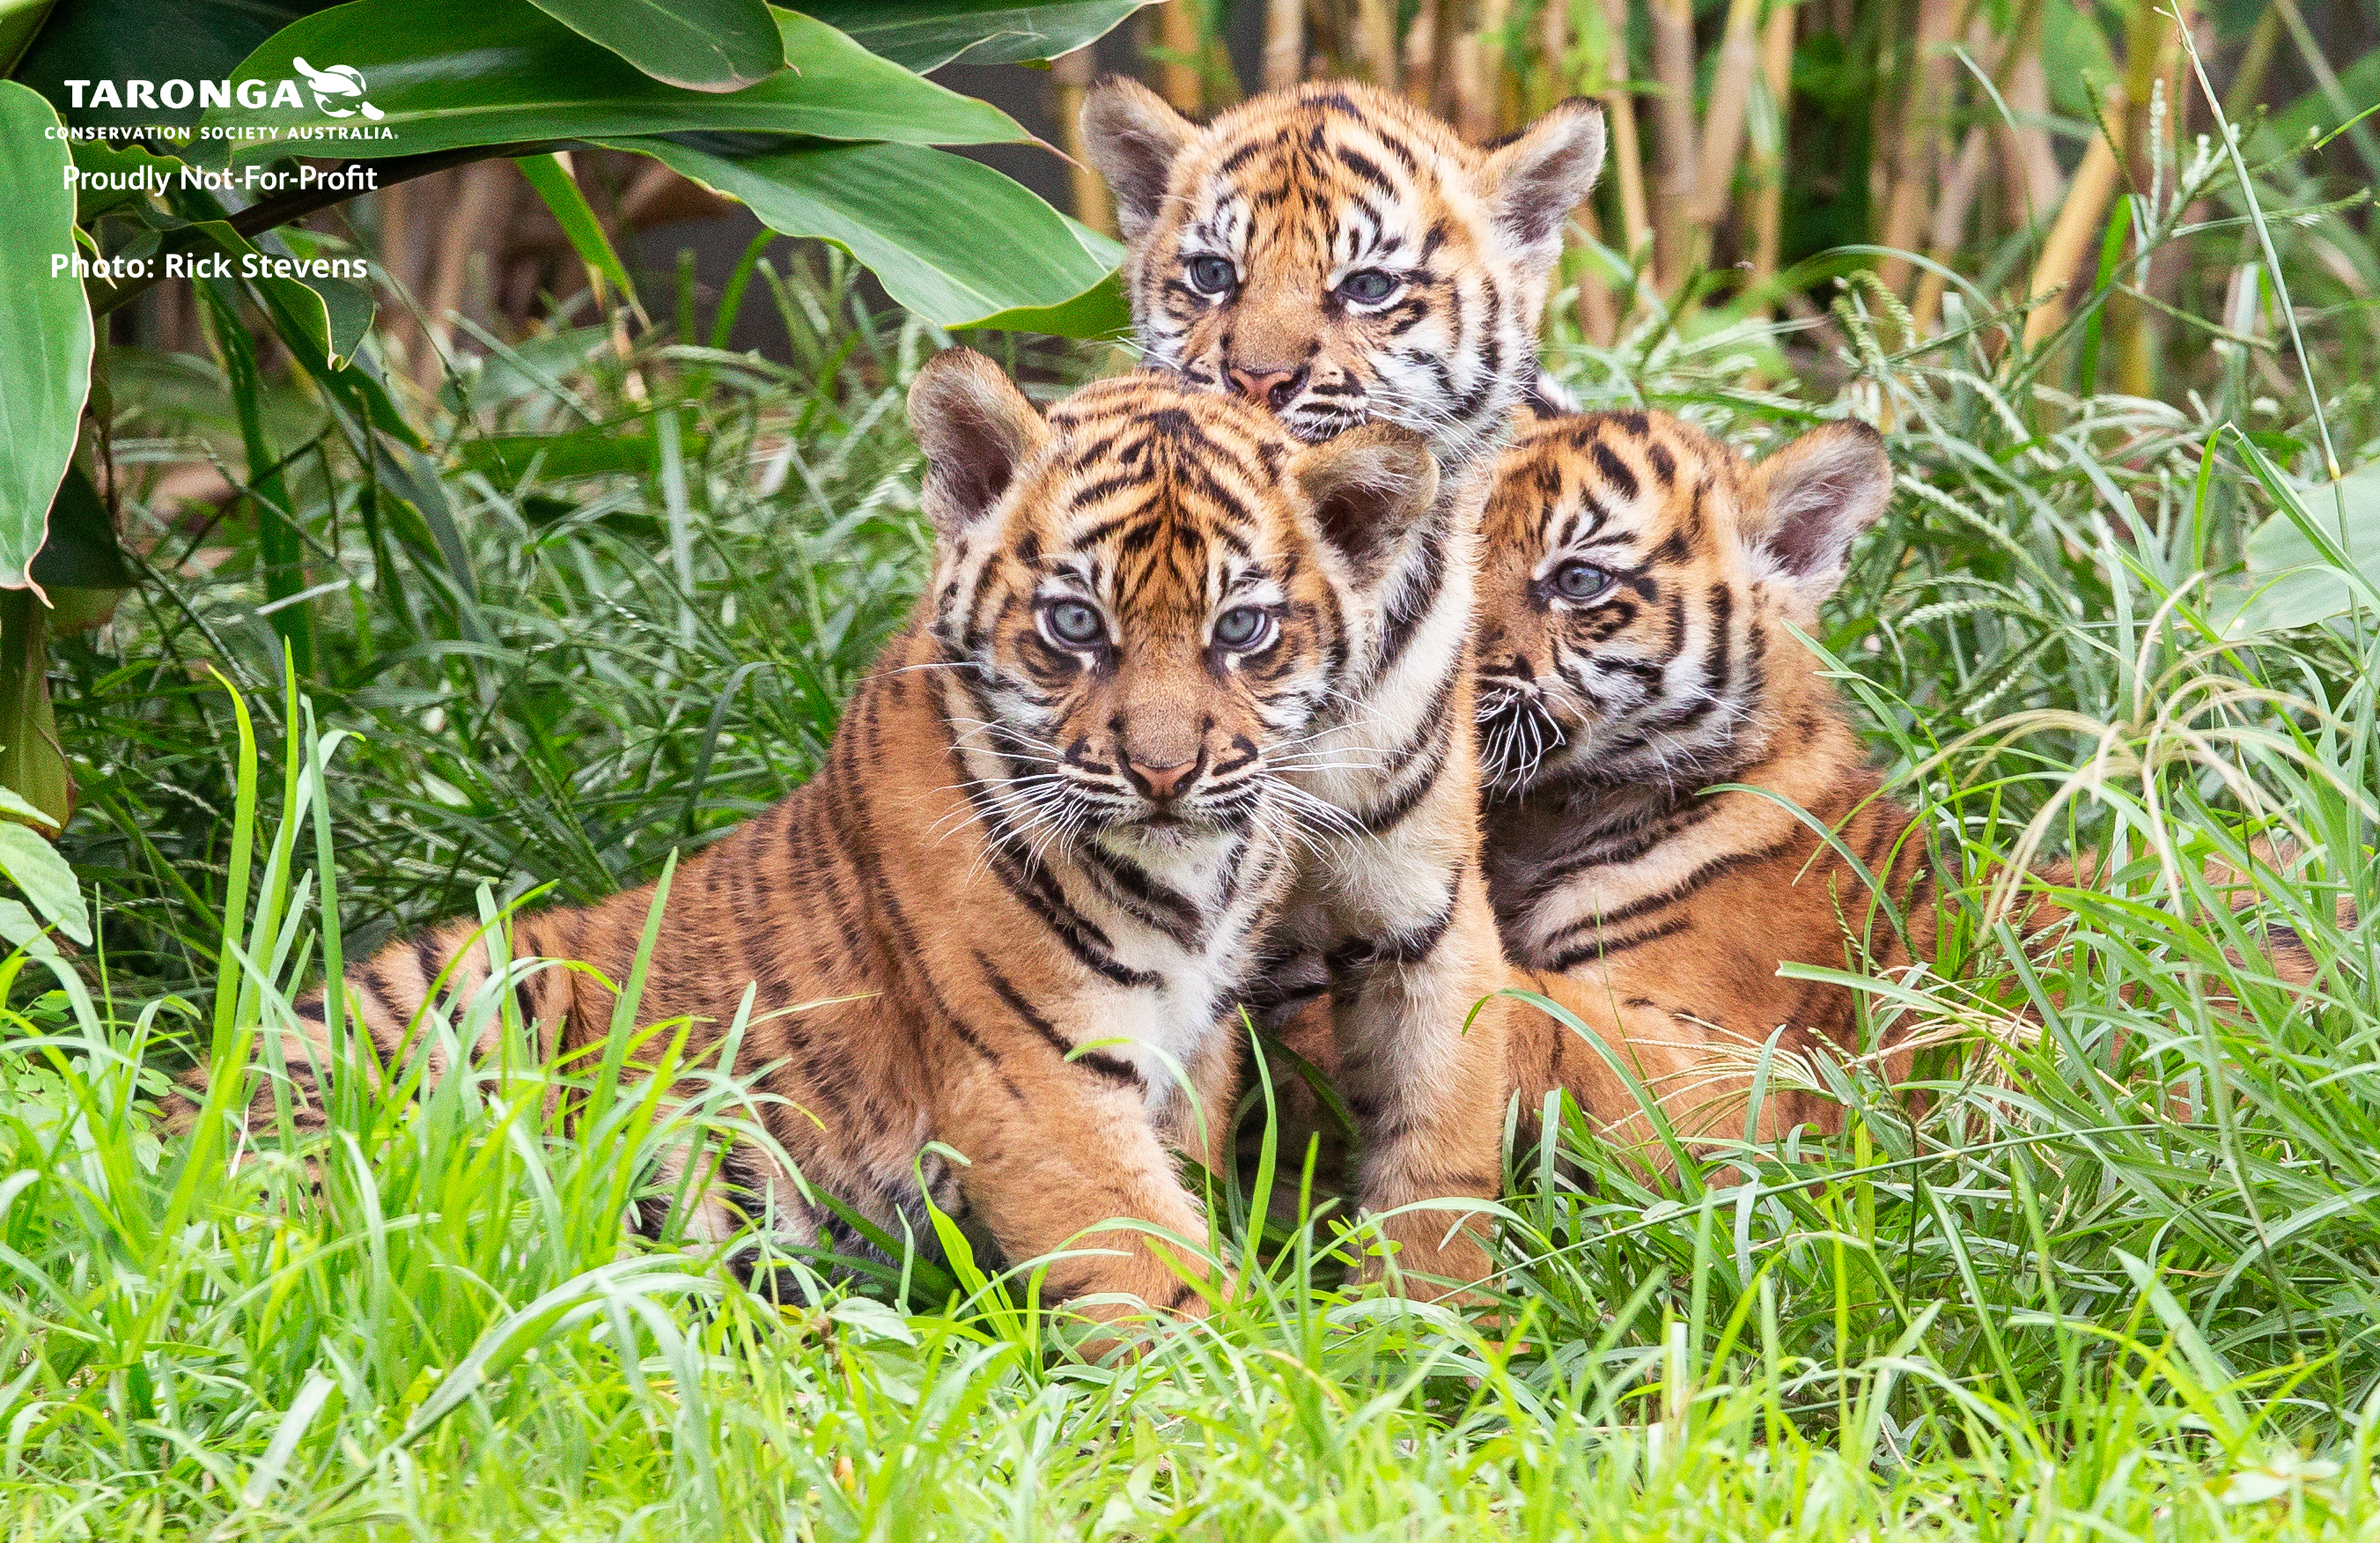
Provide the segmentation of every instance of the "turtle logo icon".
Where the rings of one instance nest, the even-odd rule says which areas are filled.
[[[293,57],[293,68],[311,86],[317,109],[332,118],[346,118],[359,111],[366,119],[377,121],[383,116],[382,112],[362,98],[366,81],[360,72],[349,66],[336,65],[323,70],[316,70],[301,57]],[[355,99],[355,107],[334,106],[334,100]]]

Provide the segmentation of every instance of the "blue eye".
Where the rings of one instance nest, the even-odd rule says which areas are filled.
[[[1098,645],[1105,638],[1104,625],[1098,612],[1089,605],[1075,601],[1059,601],[1045,610],[1045,624],[1051,636],[1062,644],[1074,648],[1087,648]]]
[[[1267,612],[1257,606],[1240,606],[1225,613],[1214,623],[1213,635],[1217,643],[1230,650],[1244,651],[1254,648],[1269,630],[1269,617]]]
[[[1611,589],[1615,582],[1614,576],[1606,570],[1585,562],[1574,560],[1564,564],[1553,573],[1551,587],[1555,593],[1567,600],[1584,601],[1594,600]]]
[[[1192,258],[1187,264],[1188,279],[1193,288],[1204,294],[1218,295],[1228,292],[1236,281],[1236,269],[1228,259],[1208,255]]]
[[[1400,282],[1394,275],[1380,270],[1362,270],[1346,276],[1338,286],[1340,294],[1346,299],[1358,303],[1373,303],[1385,299],[1398,288]]]

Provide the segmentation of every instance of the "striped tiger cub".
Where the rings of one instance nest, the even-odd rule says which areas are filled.
[[[1864,424],[1839,421],[1811,431],[1753,465],[1684,421],[1656,412],[1543,416],[1519,424],[1487,507],[1477,632],[1487,874],[1502,936],[1527,985],[1563,1003],[1635,1066],[1682,1135],[1742,1135],[1753,1058],[1780,1025],[1782,1051],[1857,1048],[1854,992],[1836,983],[1779,978],[1781,962],[1841,968],[1853,942],[1874,971],[1932,960],[1937,927],[1934,859],[1910,809],[1886,796],[1840,696],[1788,625],[1809,631],[1845,574],[1850,544],[1887,506],[1893,474],[1879,435]],[[1507,1053],[1525,1119],[1560,1086],[1609,1131],[1644,1137],[1638,1101],[1594,1047],[1533,1008],[1511,1017]],[[1840,1129],[1841,1109],[1815,1092],[1770,1088],[1755,1133],[1767,1139],[1796,1125]],[[2279,978],[2303,984],[2314,967],[2301,942],[2275,929],[2266,946]],[[1852,866],[1787,803],[1828,828],[1876,880],[1906,922],[1897,930]],[[2045,900],[2028,909],[2020,929],[2034,933],[2065,914]],[[2209,876],[2250,898],[2240,874],[2210,867]],[[1887,1075],[1905,1075],[1906,1051],[1886,1057]],[[2074,869],[2058,864],[2042,877],[2071,885]],[[1703,793],[1724,783],[1762,790]]]
[[[1601,115],[1585,103],[1565,103],[1502,146],[1478,150],[1402,100],[1355,83],[1316,84],[1258,97],[1197,127],[1135,81],[1110,79],[1092,92],[1083,112],[1087,150],[1113,189],[1128,251],[1124,278],[1145,360],[1202,391],[1237,395],[1270,408],[1298,439],[1317,443],[1383,420],[1427,433],[1447,479],[1416,543],[1381,571],[1390,623],[1318,723],[1305,787],[1331,810],[1332,831],[1312,844],[1251,1007],[1276,1025],[1327,991],[1338,1082],[1362,1137],[1361,1205],[1389,1220],[1405,1270],[1468,1281],[1485,1273],[1485,1253],[1444,1209],[1397,1212],[1414,1201],[1497,1193],[1504,1086],[1496,1019],[1464,1029],[1467,1013],[1501,980],[1503,966],[1478,862],[1477,772],[1470,636],[1477,519],[1508,418],[1538,380],[1535,345],[1565,219],[1592,186],[1604,152]]]
[[[930,361],[910,389],[909,416],[928,462],[922,502],[938,535],[931,585],[846,709],[825,765],[808,784],[677,869],[638,1011],[645,1023],[691,1019],[696,1049],[718,1044],[750,982],[758,990],[738,1067],[759,1084],[767,1130],[809,1184],[897,1235],[925,1197],[989,1233],[1013,1262],[1074,1247],[1048,1279],[1050,1301],[1115,1294],[1190,1316],[1204,1311],[1196,1260],[1101,1221],[1127,1218],[1203,1243],[1207,1224],[1168,1148],[1211,1158],[1236,1077],[1237,1002],[1258,942],[1279,919],[1294,879],[1293,848],[1317,830],[1312,796],[1298,787],[1320,716],[1396,625],[1384,586],[1434,534],[1435,468],[1418,435],[1385,425],[1307,447],[1262,410],[1146,373],[1088,385],[1041,416],[988,358],[961,348]],[[649,886],[590,906],[527,914],[514,923],[509,989],[550,1051],[601,1042],[654,894]],[[384,1064],[399,1063],[441,973],[449,1007],[505,987],[458,922],[395,944],[346,972],[345,990]],[[844,1223],[750,1144],[730,1148],[686,1218],[690,1236],[725,1241],[756,1218],[795,1244],[853,1245]],[[319,991],[304,1001],[285,1056],[303,1122],[316,1125],[324,1011]],[[919,1154],[933,1141],[964,1154],[965,1166]]]

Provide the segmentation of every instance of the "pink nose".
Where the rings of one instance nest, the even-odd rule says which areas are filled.
[[[1305,375],[1304,368],[1283,368],[1261,366],[1247,369],[1232,366],[1227,372],[1245,397],[1257,405],[1276,409],[1283,406]]]
[[[1184,785],[1195,777],[1203,757],[1164,765],[1154,765],[1131,759],[1126,763],[1134,778],[1149,797],[1166,801],[1177,796]]]

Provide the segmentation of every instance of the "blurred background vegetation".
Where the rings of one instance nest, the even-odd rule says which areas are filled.
[[[105,317],[106,491],[130,581],[55,619],[55,711],[81,806],[66,847],[108,897],[114,963],[161,982],[191,980],[221,869],[228,767],[212,661],[272,708],[285,645],[325,721],[357,728],[351,898],[368,932],[456,909],[481,881],[587,899],[650,876],[672,845],[729,824],[805,776],[854,674],[901,614],[925,558],[897,396],[914,362],[951,334],[890,304],[876,278],[825,244],[776,237],[739,206],[643,154],[589,147],[562,162],[635,287],[606,281],[516,162],[494,158],[415,178],[308,217],[304,238],[371,255],[380,319],[361,349],[429,451],[374,455],[249,301],[163,284]],[[2229,423],[2308,486],[2372,457],[2380,272],[2369,200],[2380,122],[2351,111],[2380,98],[2380,18],[2355,7],[2068,6],[2028,0],[1554,0],[1168,1],[1050,66],[950,64],[937,78],[1003,106],[1046,142],[969,148],[1099,229],[1111,223],[1097,177],[1067,159],[1076,103],[1099,71],[1135,69],[1195,115],[1293,79],[1344,74],[1385,83],[1488,139],[1569,93],[1606,103],[1612,163],[1576,222],[1547,335],[1553,364],[1594,400],[1642,399],[1694,412],[1755,446],[1840,398],[1900,434],[1916,546],[1876,562],[1843,604],[1912,703],[1995,708],[2042,697],[2111,575],[2055,594],[2075,569],[2046,511],[2146,532],[2180,467]],[[2199,556],[2237,565],[2272,507],[2225,449]],[[976,333],[1049,388],[1128,362],[1126,347]],[[2015,626],[1982,596],[2013,543],[2035,551],[2032,621]],[[2216,125],[2216,103],[2239,128],[2237,165]]]
[[[1572,232],[1548,357],[1590,404],[1661,406],[1756,454],[1832,415],[1877,422],[1903,475],[1815,642],[1948,861],[1938,969],[1857,984],[1864,1032],[1927,1046],[1910,1088],[1884,1086],[1873,1057],[1765,1063],[1770,1084],[1822,1087],[1853,1112],[1841,1138],[1725,1143],[1655,1177],[1617,1160],[1582,1123],[1514,1165],[1493,1318],[1348,1299],[1323,1244],[1227,1174],[1217,1213],[1241,1290],[1213,1324],[1114,1371],[1050,1361],[1042,1322],[978,1274],[917,1260],[781,1310],[698,1258],[623,1240],[622,1209],[674,1148],[735,1127],[741,1090],[722,1081],[680,1121],[623,1099],[598,1140],[557,1120],[535,1076],[449,1076],[431,1098],[344,1103],[316,1166],[155,1134],[160,1073],[262,1021],[310,979],[334,921],[350,959],[409,924],[525,897],[584,901],[644,880],[809,775],[853,683],[907,611],[929,554],[901,396],[918,362],[959,337],[993,350],[1044,396],[1130,362],[1130,348],[923,315],[839,249],[783,236],[662,164],[679,140],[453,167],[308,216],[289,249],[370,254],[378,316],[347,372],[316,370],[258,288],[158,286],[104,315],[79,510],[53,511],[51,644],[0,657],[0,717],[52,711],[65,852],[96,907],[87,947],[0,960],[0,1513],[14,1536],[523,1537],[2370,1537],[2380,1391],[2380,970],[2334,904],[2380,905],[2368,846],[2380,803],[2380,428],[2373,211],[2380,22],[2369,8],[1920,0],[1117,4],[1050,67],[954,61],[934,73],[1063,151],[1078,95],[1102,68],[1142,72],[1187,112],[1312,73],[1378,79],[1491,137],[1564,93],[1606,102],[1615,162]],[[2281,990],[2195,865],[2261,832],[2292,836],[2313,857],[2254,885],[2253,915],[2296,930],[2325,971],[2310,993]],[[1989,877],[2076,844],[2108,856],[2056,957],[2029,959],[1991,912]],[[1100,189],[1058,154],[1016,139],[965,149],[1099,227]]]

